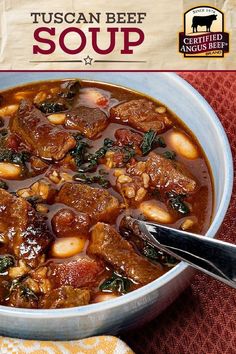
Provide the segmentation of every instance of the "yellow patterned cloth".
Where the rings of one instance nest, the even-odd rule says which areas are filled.
[[[98,336],[80,340],[55,342],[48,341],[44,341],[24,340],[4,337],[0,337],[0,353],[3,354],[135,354],[124,342],[117,338],[112,336]]]

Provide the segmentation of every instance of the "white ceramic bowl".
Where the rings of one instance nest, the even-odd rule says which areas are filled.
[[[0,334],[15,337],[41,339],[56,339],[65,340],[81,338],[98,334],[114,334],[118,332],[141,324],[155,317],[171,303],[189,283],[193,270],[182,261],[166,274],[153,282],[135,291],[116,299],[101,303],[75,308],[52,310],[33,310],[13,308],[0,306]],[[28,82],[60,78],[79,78],[106,82],[131,88],[149,95],[159,100],[179,116],[195,134],[203,148],[209,160],[214,178],[215,190],[215,204],[213,221],[206,235],[208,237],[214,237],[219,229],[228,207],[232,191],[233,177],[233,170],[232,157],[228,140],[220,122],[212,109],[199,93],[186,82],[175,74],[169,73],[83,72],[79,73],[67,72],[43,72],[5,73],[1,72],[0,77],[0,90]]]

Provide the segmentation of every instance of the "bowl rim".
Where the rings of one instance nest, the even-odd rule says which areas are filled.
[[[86,305],[85,306],[60,309],[29,309],[9,307],[0,305],[0,315],[4,316],[13,317],[37,319],[48,318],[68,318],[81,316],[81,317],[104,311],[125,305],[153,292],[162,287],[184,271],[191,267],[184,262],[181,262],[162,276],[154,281],[132,292],[118,298],[99,303]],[[187,95],[195,97],[198,101],[200,106],[205,110],[218,133],[221,138],[221,141],[224,147],[224,165],[227,167],[225,171],[225,182],[223,190],[223,195],[219,207],[211,224],[205,236],[213,238],[217,232],[224,218],[230,202],[233,186],[233,160],[229,142],[225,131],[219,119],[213,109],[201,94],[190,84],[180,76],[173,72],[156,72],[151,75],[160,74],[175,82],[176,86],[180,87]],[[96,82],[98,80],[92,80]]]

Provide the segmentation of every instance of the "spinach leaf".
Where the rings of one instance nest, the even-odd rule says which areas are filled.
[[[26,151],[19,152],[15,152],[10,149],[5,148],[1,148],[3,149],[0,149],[0,162],[9,162],[25,166],[26,162],[28,162],[30,157],[30,153]]]
[[[97,150],[94,154],[87,154],[87,150],[89,147],[88,143],[82,140],[83,136],[79,135],[75,137],[77,142],[76,147],[72,150],[71,151],[71,155],[74,157],[75,161],[77,167],[79,172],[84,173],[84,172],[88,172],[96,168],[99,162],[99,159],[103,157],[109,149],[113,146],[114,142],[110,139],[108,138],[104,139],[104,142],[102,147]],[[80,178],[81,176],[77,177]]]
[[[143,155],[145,155],[152,150],[154,146],[165,147],[166,147],[165,141],[164,141],[163,137],[156,137],[156,133],[155,131],[150,129],[149,131],[144,134],[142,143],[141,143],[140,147]]]
[[[153,142],[154,142],[156,136],[156,132],[152,130],[150,130],[144,134],[143,141],[140,146],[142,151],[142,154],[145,155],[150,151],[151,151]]]
[[[60,112],[66,111],[68,108],[64,103],[55,101],[46,101],[37,105],[38,109],[42,112],[46,114],[50,114]]]
[[[169,192],[171,193],[168,193],[169,203],[172,208],[177,211],[181,214],[185,215],[189,213],[190,211],[190,210],[188,206],[183,200],[185,196],[186,195],[181,194],[179,195],[173,192]]]
[[[14,259],[11,255],[7,255],[5,256],[0,256],[0,274],[5,272],[8,268],[13,266],[14,264]]]
[[[111,139],[107,138],[103,140],[105,141],[104,142],[103,146],[99,149],[93,154],[92,154],[88,157],[88,161],[92,161],[95,160],[96,162],[105,155],[108,150],[112,147],[114,143]]]
[[[8,130],[6,129],[1,129],[0,132],[0,146],[1,148],[4,147],[6,140],[8,136]]]
[[[163,137],[156,137],[155,139],[155,143],[156,143],[158,147],[164,147],[162,148],[166,147],[166,144]]]
[[[109,181],[102,175],[97,175],[89,176],[83,173],[79,173],[75,175],[74,175],[73,179],[82,183],[93,184],[91,183],[96,183],[100,185],[105,188],[108,188],[110,185]]]
[[[105,156],[106,152],[114,145],[114,141],[108,138],[107,137],[104,141],[103,146],[97,150],[94,154],[89,154],[87,157],[88,164],[80,169],[80,172],[87,172],[92,170],[98,165],[99,159],[100,159]]]
[[[176,153],[173,151],[165,151],[163,154],[163,155],[166,159],[175,160],[176,156]]]
[[[24,278],[25,280],[25,275],[21,276],[20,277],[13,280],[12,281],[9,288],[9,293],[11,294],[13,290],[19,286],[20,286],[21,283]]]
[[[37,195],[33,196],[30,196],[25,198],[32,206],[33,207],[35,208],[38,203],[46,202],[44,200],[44,199],[39,196],[35,196]]]
[[[83,136],[81,135],[76,135],[74,137],[76,141],[76,145],[74,149],[70,151],[71,156],[73,156],[75,163],[78,169],[86,160],[85,155],[89,146],[87,142],[83,141]]]
[[[38,298],[34,292],[28,287],[23,285],[19,285],[20,292],[20,296],[23,297],[28,300],[32,299],[33,300],[38,300]]]
[[[64,104],[57,102],[55,102],[46,101],[38,105],[38,107],[42,113],[49,114],[60,112],[67,110],[67,108]]]
[[[79,81],[69,81],[63,84],[63,86],[62,91],[57,95],[60,97],[55,97],[54,99],[50,99],[43,102],[37,105],[38,109],[40,109],[43,113],[48,114],[66,111],[70,108],[71,104],[66,100],[71,100],[78,93],[81,86]]]
[[[155,248],[148,244],[146,244],[143,249],[142,251],[143,255],[152,261],[156,261],[166,266],[171,267],[175,266],[178,262],[174,257],[169,255],[166,253],[162,252],[162,251]]]
[[[8,130],[6,129],[1,129],[0,131],[0,135],[1,139],[7,136],[8,134]]]
[[[158,250],[153,247],[149,245],[147,245],[143,248],[142,252],[144,256],[150,259],[154,260],[159,261],[159,257]]]
[[[133,147],[133,145],[129,146],[128,147],[127,145],[122,148],[123,158],[123,163],[125,164],[130,161],[131,158],[135,156],[135,151]]]
[[[100,286],[100,290],[103,291],[109,290],[113,291],[117,291],[119,293],[126,293],[129,291],[131,284],[131,282],[128,278],[122,277],[119,275],[115,273],[113,273],[111,277],[103,282]]]
[[[9,294],[11,294],[14,290],[19,289],[20,293],[20,296],[24,298],[29,301],[30,300],[38,300],[38,298],[34,292],[28,287],[26,285],[22,284],[22,281],[25,280],[26,277],[24,276],[22,276],[18,278],[13,280],[11,283],[9,290]]]
[[[178,264],[179,261],[177,259],[170,255],[166,254],[163,253],[163,257],[162,264],[170,268],[173,267]]]

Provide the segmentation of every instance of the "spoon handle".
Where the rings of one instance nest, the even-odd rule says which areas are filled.
[[[178,259],[185,261],[195,268],[204,272],[234,288],[236,288],[236,245],[194,234],[147,222],[136,220],[143,235],[146,235],[146,241]]]

